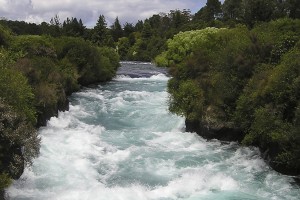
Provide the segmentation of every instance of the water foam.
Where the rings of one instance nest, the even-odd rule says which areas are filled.
[[[168,77],[155,71],[156,75],[146,78],[117,77],[114,81],[108,84],[92,88],[87,88],[71,97],[71,103],[69,111],[59,113],[59,118],[51,118],[47,126],[40,129],[40,133],[42,140],[41,154],[34,162],[33,166],[26,169],[20,180],[16,181],[7,191],[12,200],[38,200],[42,199],[57,200],[92,200],[96,199],[111,200],[143,200],[204,199],[209,200],[222,199],[272,199],[276,200],[285,199],[294,200],[299,199],[299,188],[291,183],[293,179],[281,175],[271,170],[259,156],[259,151],[254,148],[240,147],[235,143],[223,143],[217,140],[207,141],[196,134],[183,132],[184,119],[170,114],[167,109],[167,97],[166,86]],[[141,65],[142,70],[146,65]]]
[[[128,81],[132,82],[141,81],[165,81],[169,80],[169,76],[168,78],[165,74],[158,73],[160,74],[153,75],[148,78],[143,77],[133,78],[127,75],[117,75],[115,79],[113,80],[118,81]]]

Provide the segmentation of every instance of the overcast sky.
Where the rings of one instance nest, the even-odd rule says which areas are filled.
[[[176,9],[190,9],[193,13],[197,11],[206,4],[206,0],[0,0],[0,17],[12,20],[23,20],[23,21],[39,23],[44,21],[49,22],[51,18],[58,14],[62,22],[68,17],[74,17],[81,18],[86,26],[90,27],[94,26],[100,14],[103,14],[106,18],[108,24],[111,24],[118,15],[121,23],[129,22],[134,23],[139,19],[144,19],[160,12],[167,12]]]

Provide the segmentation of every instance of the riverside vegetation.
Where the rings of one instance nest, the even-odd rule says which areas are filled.
[[[170,95],[170,111],[186,117],[187,130],[196,131],[204,137],[240,141],[245,145],[254,145],[260,147],[264,156],[275,169],[286,174],[299,174],[300,164],[300,109],[299,98],[300,92],[299,64],[300,44],[299,40],[300,26],[300,2],[295,0],[280,1],[276,0],[225,0],[223,6],[219,0],[208,0],[205,6],[193,15],[189,10],[173,10],[168,13],[157,14],[143,21],[139,21],[135,24],[127,23],[122,27],[118,18],[108,27],[104,16],[100,15],[96,25],[90,29],[85,27],[80,19],[68,18],[62,23],[57,15],[48,23],[44,22],[38,25],[19,21],[0,20],[0,89],[0,189],[9,185],[12,179],[18,179],[23,172],[24,164],[29,164],[39,151],[39,138],[35,128],[46,124],[46,120],[57,114],[58,110],[68,110],[67,96],[84,85],[110,80],[114,75],[119,65],[119,57],[123,60],[155,61],[158,65],[168,67],[173,78],[169,81],[168,88]]]
[[[157,57],[157,63],[161,65],[168,65],[173,78],[169,81],[168,90],[171,95],[170,102],[170,111],[186,117],[186,125],[189,130],[196,131],[206,138],[215,138],[223,140],[239,140],[242,144],[258,146],[262,151],[264,156],[275,169],[284,173],[296,175],[300,172],[300,131],[299,123],[300,117],[299,113],[300,107],[300,62],[299,58],[300,54],[300,20],[281,19],[267,23],[259,24],[251,30],[244,26],[239,26],[229,29],[206,28],[202,30],[185,32],[175,35],[173,39],[168,41],[168,50]]]
[[[46,121],[53,116],[57,116],[59,110],[68,110],[68,101],[67,96],[76,91],[82,86],[94,83],[106,81],[110,80],[114,76],[119,64],[119,58],[114,49],[107,47],[99,47],[81,38],[69,37],[58,37],[31,35],[13,35],[10,30],[0,25],[0,121],[0,190],[6,187],[11,183],[11,179],[17,179],[23,174],[24,166],[31,163],[32,159],[38,155],[40,140],[35,127],[46,125]]]
[[[193,30],[179,33],[167,41],[167,49],[154,59],[159,66],[168,66],[173,77],[169,82],[167,90],[170,94],[169,107],[170,111],[185,117],[187,130],[196,132],[208,139],[214,138],[231,141],[239,141],[244,145],[253,145],[260,148],[262,155],[275,170],[285,174],[296,175],[300,174],[300,89],[300,12],[300,3],[293,0],[295,8],[288,9],[281,1],[236,1],[225,1],[223,5],[223,25],[216,26],[199,30]],[[247,10],[247,6],[254,5],[259,2],[261,3]],[[232,12],[225,12],[230,6]],[[284,2],[291,5],[291,1]],[[209,22],[216,23],[216,19]],[[208,2],[204,10],[209,6]]]

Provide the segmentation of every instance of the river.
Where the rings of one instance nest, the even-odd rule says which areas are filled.
[[[235,143],[225,143],[215,140],[208,141],[193,133],[184,132],[184,119],[169,113],[167,104],[168,96],[166,89],[168,78],[164,70],[147,63],[123,62],[117,76],[113,81],[88,88],[84,88],[70,97],[70,111],[60,112],[58,118],[52,117],[47,126],[39,130],[42,141],[41,146],[40,156],[34,160],[33,165],[27,168],[21,178],[12,185],[6,192],[12,200],[173,200],[177,199],[196,200],[300,200],[300,188],[291,177],[282,175],[269,168],[259,154],[257,148],[241,147]]]

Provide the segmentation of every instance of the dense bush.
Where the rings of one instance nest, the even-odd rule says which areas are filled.
[[[0,91],[1,89],[0,98],[0,175],[1,179],[0,184],[0,190],[11,183],[11,178],[18,178],[23,172],[25,164],[30,164],[31,160],[38,154],[39,148],[39,139],[34,126],[36,122],[36,111],[33,102],[34,96],[33,91],[28,82],[25,76],[18,71],[14,70],[12,66],[13,66],[18,55],[16,55],[12,52],[1,49],[0,64]]]
[[[0,23],[0,47],[3,46],[7,46],[9,44],[10,40],[10,34],[9,30],[5,29]]]
[[[54,38],[47,36],[34,36],[30,35],[22,36],[9,36],[9,31],[0,26],[0,132],[0,191],[11,183],[11,179],[16,179],[20,177],[24,169],[24,165],[30,164],[32,159],[37,156],[39,149],[39,139],[37,134],[36,127],[46,125],[46,121],[51,117],[57,115],[59,110],[64,110],[68,109],[68,101],[67,96],[80,88],[80,85],[85,85],[109,80],[114,76],[119,65],[119,58],[117,54],[113,49],[106,47],[98,47],[82,39],[68,37]]]
[[[204,28],[206,29],[190,31],[185,32],[181,32],[174,36],[174,38],[167,41],[167,51],[162,53],[155,60],[156,64],[160,66],[168,66],[164,64],[166,64],[166,60],[168,60],[168,65],[176,64],[181,62],[187,57],[191,55],[195,48],[196,48],[202,45],[208,41],[209,41],[209,38],[214,36],[220,29],[214,28]]]
[[[300,174],[299,162],[300,142],[299,122],[300,80],[300,64],[299,60],[300,52],[299,32],[300,20],[282,19],[258,25],[252,31],[241,25],[231,29],[212,29],[213,33],[206,34],[209,29],[198,31],[190,31],[176,35],[173,40],[168,40],[168,49],[156,59],[169,66],[173,77],[169,82],[168,88],[171,95],[169,108],[171,112],[185,116],[188,121],[195,121],[208,129],[217,130],[241,130],[240,137],[245,139],[241,142],[246,145],[257,145],[269,158],[270,164],[281,172],[293,174]]]
[[[119,66],[119,58],[116,52],[109,47],[101,48],[93,46],[92,44],[82,39],[76,38],[64,38],[60,39],[56,39],[54,42],[57,53],[59,59],[64,59],[64,63],[68,63],[75,67],[78,72],[78,79],[79,83],[84,85],[98,82],[102,81],[106,81],[110,79],[114,76],[116,71]]]

